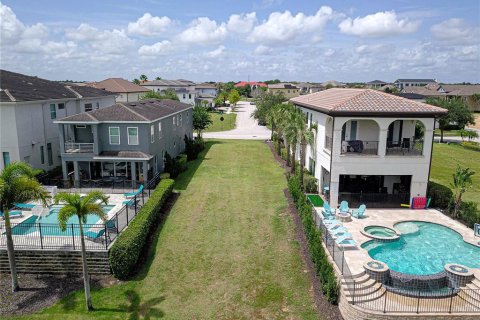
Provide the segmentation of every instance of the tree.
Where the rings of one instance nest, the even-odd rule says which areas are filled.
[[[139,80],[143,82],[148,80],[148,77],[146,75],[142,74],[141,76],[140,74]]]
[[[157,80],[162,80],[162,78],[158,76],[154,79]]]
[[[457,168],[453,176],[453,180],[451,186],[455,193],[454,198],[454,208],[453,217],[457,217],[460,206],[462,202],[462,196],[464,192],[465,194],[466,189],[472,185],[472,176],[476,173],[468,168],[463,169],[457,164]]]
[[[136,78],[132,80],[133,83],[139,85],[140,84],[140,80]]]
[[[268,118],[269,110],[275,105],[280,104],[286,100],[282,92],[274,93],[265,92],[259,95],[255,100],[256,108],[254,112],[252,113],[252,117],[261,122],[267,122]]]
[[[82,264],[84,283],[85,295],[87,310],[91,310],[93,309],[90,291],[89,275],[87,265],[85,244],[83,226],[87,221],[87,215],[91,214],[99,217],[102,221],[106,221],[106,215],[103,210],[101,204],[108,204],[109,197],[100,191],[92,191],[83,197],[78,193],[71,193],[61,192],[54,196],[55,205],[61,202],[65,205],[59,210],[58,217],[58,222],[62,231],[66,231],[68,219],[77,215],[80,235],[82,254]]]
[[[163,92],[163,93],[152,91],[146,93],[140,98],[141,100],[152,99],[166,99],[179,101],[179,99],[177,95],[173,89],[168,89],[164,91]]]
[[[240,96],[239,92],[235,89],[232,89],[228,95],[228,101],[234,105],[235,107],[236,105],[236,103],[240,100]]]
[[[300,113],[293,110],[287,115],[287,124],[285,128],[285,137],[291,147],[291,173],[295,174],[296,170],[296,159],[295,159],[297,151],[297,147],[300,141],[299,142],[298,128],[303,124],[304,120]],[[289,156],[287,153],[287,159]]]
[[[202,138],[201,133],[206,129],[212,124],[212,121],[210,115],[206,109],[202,107],[198,106],[197,106],[193,108],[193,128],[197,133],[197,137]]]
[[[48,192],[43,187],[34,177],[39,172],[26,163],[20,162],[14,162],[4,167],[0,175],[0,211],[3,211],[5,222],[5,230],[7,242],[7,249],[12,281],[12,290],[17,291],[19,287],[14,252],[14,245],[12,236],[12,232],[9,213],[9,209],[13,207],[15,203],[23,203],[35,200],[40,201],[43,206],[47,206],[47,199],[50,197]]]
[[[472,112],[468,108],[463,101],[459,98],[446,99],[438,98],[429,98],[425,101],[429,104],[447,109],[449,112],[438,119],[439,127],[441,134],[440,142],[443,143],[444,130],[449,126],[453,124],[457,126],[461,129],[470,124],[475,124],[475,118]]]
[[[220,92],[214,100],[215,106],[220,106],[218,105],[224,106],[225,104],[226,98],[226,94],[224,92]]]

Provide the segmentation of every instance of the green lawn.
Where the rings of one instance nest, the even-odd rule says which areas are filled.
[[[208,141],[209,150],[203,162],[197,161],[189,164],[189,171],[181,175],[176,182],[176,187],[181,193],[162,229],[153,243],[146,268],[134,279],[112,287],[93,291],[93,303],[96,310],[87,314],[84,310],[83,292],[79,291],[40,313],[28,316],[23,319],[147,319],[151,318],[178,319],[317,319],[318,315],[314,309],[309,278],[299,252],[299,245],[293,232],[293,224],[287,210],[287,203],[283,193],[286,183],[283,171],[274,160],[267,145],[259,141]]]
[[[210,115],[213,122],[205,131],[206,132],[214,132],[231,130],[235,128],[236,119],[237,115],[236,113],[225,114],[224,112],[223,114],[216,112],[210,112]],[[224,122],[220,121],[220,117],[224,117]]]
[[[464,194],[463,199],[469,201],[475,201],[480,203],[480,152],[467,149],[455,144],[442,144],[434,143],[432,164],[431,173],[431,180],[449,187],[452,180],[452,176],[458,163],[462,167],[468,167],[477,173],[473,177],[473,187],[471,188]]]

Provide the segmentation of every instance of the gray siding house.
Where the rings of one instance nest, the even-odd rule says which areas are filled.
[[[50,170],[60,165],[60,147],[58,129],[55,120],[90,110],[100,109],[115,103],[115,93],[95,88],[69,85],[4,70],[0,70],[0,171],[9,163],[15,161],[24,161],[38,169]]]
[[[193,137],[193,114],[191,105],[171,100],[148,99],[134,102],[120,103],[101,109],[66,117],[57,121],[60,140],[61,158],[64,180],[71,180],[78,181],[82,179],[95,180],[119,180],[146,181],[152,178],[154,174],[164,171],[164,160],[166,152],[173,157],[183,152],[185,148],[184,136]]]

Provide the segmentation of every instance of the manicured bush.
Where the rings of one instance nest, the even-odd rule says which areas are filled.
[[[135,218],[131,222],[127,228],[118,236],[111,248],[109,255],[110,266],[115,277],[121,279],[125,279],[133,273],[137,268],[137,263],[144,247],[149,234],[154,230],[160,217],[160,211],[163,205],[171,193],[173,188],[173,180],[169,179],[165,179],[160,181],[148,200],[140,210]]]
[[[476,202],[470,201],[464,201],[466,202],[462,202],[459,209],[458,214],[459,219],[463,220],[469,227],[473,228],[475,223],[480,223],[480,210],[478,209],[478,205]],[[453,210],[449,211],[453,213]]]
[[[286,148],[281,148],[281,158],[286,161],[287,157],[287,153]]]
[[[185,154],[180,154],[176,159],[177,164],[179,173],[187,170],[187,155]]]
[[[479,151],[480,153],[480,144],[476,142],[472,141],[464,141],[460,143],[464,148],[469,149],[475,151]]]
[[[187,156],[187,160],[190,161],[197,159],[199,154],[204,148],[205,145],[203,140],[200,138],[194,139],[196,140],[190,139],[186,134],[184,138],[185,144],[185,153]]]
[[[305,192],[308,193],[317,193],[318,191],[318,179],[317,179],[313,176],[309,174],[305,174],[304,177],[304,184]]]
[[[294,201],[302,222],[312,260],[316,267],[316,271],[322,283],[322,290],[328,301],[334,304],[338,303],[339,291],[339,284],[335,275],[333,267],[328,258],[323,246],[321,245],[322,241],[321,231],[316,226],[312,213],[312,208],[308,203],[304,194],[301,189],[299,175],[292,175],[288,177],[288,185],[289,191]]]
[[[161,173],[159,177],[161,178],[159,179],[168,179],[170,178],[170,174],[167,172],[163,172],[165,173]]]
[[[431,198],[430,208],[431,207],[444,209],[448,207],[449,203],[453,196],[451,189],[443,185],[430,181],[427,188],[427,197]]]

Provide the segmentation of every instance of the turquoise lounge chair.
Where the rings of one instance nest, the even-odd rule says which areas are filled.
[[[343,241],[350,239],[352,239],[353,236],[348,232],[340,232],[336,234],[333,234],[332,237],[335,238],[345,238],[345,240]]]
[[[330,231],[331,234],[334,235],[341,233],[344,233],[348,231],[348,229],[343,226],[342,226],[335,228]]]
[[[361,204],[358,209],[354,210],[352,210],[352,216],[359,219],[362,218],[366,217],[365,216],[366,205],[365,204]]]
[[[335,241],[338,245],[343,247],[350,246],[356,246],[356,242],[352,239],[351,240],[351,235],[343,235],[343,236],[336,238]]]
[[[128,193],[124,193],[124,196],[128,198],[130,197],[134,197],[138,195],[143,191],[144,187],[143,183],[135,192]]]
[[[25,210],[30,210],[34,208],[35,206],[35,204],[21,203],[14,203],[14,206],[17,208]]]
[[[15,211],[9,211],[9,215],[11,218],[16,217],[22,217],[23,215],[22,211],[17,211],[13,210]],[[1,216],[4,220],[5,218],[4,213],[0,211],[0,218]]]
[[[323,207],[324,211],[329,215],[333,215],[334,217],[335,213],[335,209],[332,209],[327,202],[324,202]]]
[[[327,229],[331,232],[335,229],[342,227],[342,225],[340,221],[336,221],[336,223],[332,224],[326,225]]]
[[[98,232],[92,231],[86,231],[84,234],[87,238],[93,241],[99,240],[100,239],[103,243],[103,239],[104,240],[102,236],[105,234],[105,230],[106,229],[102,228],[97,231]]]
[[[348,202],[346,201],[342,201],[340,205],[339,211],[342,212],[349,212],[350,208],[349,209]]]

